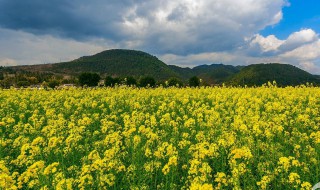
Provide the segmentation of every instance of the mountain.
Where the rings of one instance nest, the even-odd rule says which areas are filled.
[[[60,63],[39,65],[21,66],[15,67],[16,70],[32,71],[43,72],[50,72],[55,74],[70,75],[76,76],[83,72],[95,72],[105,76],[108,75],[120,77],[132,76],[136,77],[145,76],[151,76],[158,80],[164,80],[171,77],[175,77],[180,78],[179,74],[170,69],[170,67],[161,61],[156,57],[141,51],[116,49],[109,50],[90,56],[85,56],[75,60],[68,62],[64,62]]]
[[[290,85],[294,86],[302,84],[306,84],[307,82],[315,84],[320,84],[320,80],[313,75],[292,65],[286,64],[272,63],[267,64],[256,64],[247,66],[240,70],[240,72],[232,76],[227,82],[228,84],[237,85],[260,86],[265,83],[275,81],[276,81],[278,86],[286,86]]]
[[[235,67],[235,66],[219,64],[214,64],[210,65],[203,65],[193,68],[193,70],[196,76],[198,76],[208,83],[209,84],[221,84],[226,81],[232,76],[240,71],[240,68]]]
[[[192,68],[183,68],[173,65],[169,65],[170,68],[181,76],[183,76],[183,79],[187,80],[193,76],[197,76],[205,81],[209,84],[221,84],[227,80],[229,78],[236,73],[240,72],[240,68],[233,66],[229,65],[217,64],[213,64],[209,65],[203,65],[197,66],[191,69]]]
[[[136,78],[143,76],[150,76],[154,78],[158,81],[163,81],[173,77],[180,79],[187,84],[189,79],[194,76],[197,76],[203,80],[205,84],[210,84],[214,85],[224,83],[234,85],[238,85],[259,86],[270,81],[276,80],[279,86],[294,85],[304,84],[307,82],[316,84],[320,84],[320,77],[309,73],[291,65],[274,63],[270,64],[258,64],[246,66],[236,66],[219,64],[203,65],[197,66],[193,68],[184,68],[173,65],[167,65],[156,57],[145,52],[133,50],[114,49],[101,52],[94,55],[81,57],[72,61],[66,62],[49,64],[20,66],[0,68],[0,72],[5,73],[0,76],[0,80],[6,76],[12,76],[21,77],[14,81],[25,81],[33,75],[37,77],[38,81],[48,81],[48,78],[54,78],[60,80],[59,78],[76,78],[80,73],[87,72],[93,72],[98,73],[103,77],[108,75],[116,77],[121,77],[132,76]]]

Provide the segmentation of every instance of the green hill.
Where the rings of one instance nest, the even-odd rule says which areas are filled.
[[[158,80],[164,80],[171,77],[181,77],[176,73],[170,69],[170,67],[161,61],[156,57],[141,51],[129,50],[125,50],[116,49],[112,50],[108,50],[91,56],[85,56],[75,60],[68,62],[41,65],[23,66],[16,67],[16,69],[31,71],[46,72],[51,72],[55,74],[72,75],[77,75],[83,72],[93,72],[98,73],[103,76],[108,75],[120,77],[131,76],[137,77],[144,76],[151,76]]]
[[[229,65],[217,64],[213,64],[211,65],[203,65],[193,68],[193,72],[194,70],[195,74],[201,78],[209,84],[221,84],[228,80],[229,78],[240,71],[240,69],[234,66]]]
[[[193,68],[184,68],[173,65],[167,65],[156,57],[144,52],[133,50],[113,49],[89,56],[85,56],[72,61],[59,63],[36,65],[31,65],[0,68],[0,79],[10,76],[14,76],[23,79],[11,79],[15,81],[24,80],[25,77],[32,77],[34,74],[38,79],[38,81],[46,81],[50,78],[76,78],[80,73],[87,72],[93,72],[98,73],[103,77],[108,75],[116,77],[121,77],[132,76],[136,78],[143,76],[150,76],[154,78],[158,81],[163,81],[173,77],[180,79],[187,84],[189,79],[194,76],[201,78],[205,83],[214,85],[223,83],[237,85],[259,86],[267,82],[276,80],[279,86],[294,85],[304,84],[307,82],[316,84],[320,84],[320,77],[311,74],[291,65],[281,64],[260,64],[245,66],[236,66],[219,64],[203,65],[197,66]]]
[[[276,81],[278,86],[286,86],[290,85],[294,86],[302,84],[306,84],[307,82],[315,84],[319,84],[319,79],[309,73],[294,66],[286,64],[270,63],[268,64],[256,64],[247,66],[240,70],[240,72],[231,77],[232,78],[228,80],[228,84],[237,85],[259,86],[263,84],[269,82]]]
[[[186,80],[193,76],[197,76],[205,81],[206,83],[211,84],[221,84],[227,80],[229,78],[236,73],[240,72],[240,68],[233,66],[229,65],[217,64],[212,64],[210,65],[203,65],[197,66],[191,69],[192,68],[182,68],[177,66],[171,65],[169,65],[171,69],[177,73],[181,76]]]
[[[170,69],[179,75],[181,79],[185,80],[185,81],[189,79],[191,77],[195,75],[195,74],[191,68],[187,67],[185,67],[185,68],[174,65],[169,65]]]

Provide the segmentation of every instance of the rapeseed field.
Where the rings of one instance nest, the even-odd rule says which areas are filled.
[[[320,180],[320,89],[315,87],[292,87],[280,88],[271,85],[255,88],[231,88],[221,87],[144,89],[125,87],[90,89],[73,88],[61,90],[14,90],[0,90],[0,189],[64,189],[130,189],[134,190],[153,189],[189,189],[193,190],[220,189],[309,189]]]

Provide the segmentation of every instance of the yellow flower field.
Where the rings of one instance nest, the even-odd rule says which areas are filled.
[[[194,190],[209,189],[309,189],[320,180],[320,87],[281,88],[271,87],[247,88],[169,88],[143,89],[124,87],[92,89],[40,90],[0,90],[0,189],[137,189],[190,189]]]

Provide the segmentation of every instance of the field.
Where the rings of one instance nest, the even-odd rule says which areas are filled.
[[[93,89],[37,90],[0,90],[0,189],[147,189],[309,189],[320,180],[320,89],[315,87],[279,88],[271,86],[267,87],[251,88],[186,88],[182,89],[172,88],[141,89],[124,87]]]

